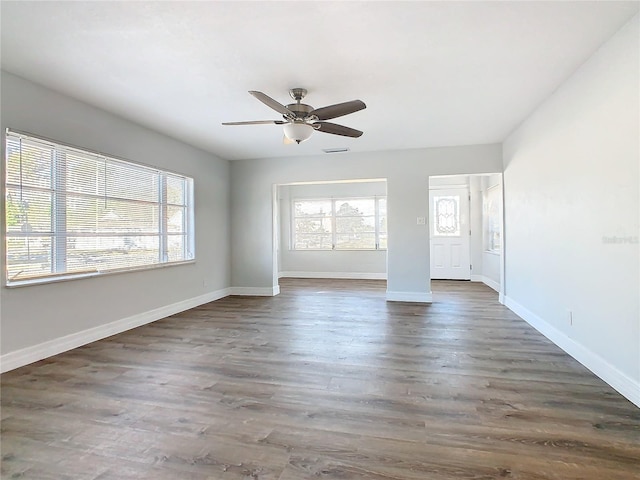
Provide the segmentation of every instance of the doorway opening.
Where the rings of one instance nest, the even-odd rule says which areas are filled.
[[[503,252],[503,214],[502,173],[442,176],[429,177],[429,221],[430,275],[432,280],[464,280],[484,283],[499,293],[503,292],[504,267]]]
[[[307,278],[387,280],[387,183],[385,179],[289,183],[274,186],[274,269],[277,273],[277,285],[280,278]]]

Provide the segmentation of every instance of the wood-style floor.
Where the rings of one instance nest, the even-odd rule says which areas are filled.
[[[232,297],[226,298],[2,375],[2,478],[38,479],[261,480],[361,479],[382,480],[506,479],[607,480],[640,478],[640,411],[498,302],[496,293],[483,285],[464,282],[433,282],[433,305],[386,303],[384,281],[281,280],[281,295],[272,298]]]

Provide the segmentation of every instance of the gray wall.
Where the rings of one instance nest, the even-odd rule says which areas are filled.
[[[416,217],[428,217],[428,179],[430,175],[501,172],[502,154],[501,144],[486,145],[316,156],[300,158],[277,158],[231,162],[232,194],[232,284],[239,287],[271,289],[274,285],[274,240],[272,220],[272,193],[274,185],[290,183],[382,178],[387,178],[389,248],[387,254],[388,293],[414,295],[418,299],[430,292],[429,269],[429,242],[428,225],[416,225]]]
[[[571,354],[640,406],[640,236],[639,59],[638,15],[607,42],[519,127],[504,143],[504,167],[506,275],[505,290],[507,304]]]
[[[5,354],[122,319],[230,287],[230,249],[229,216],[230,206],[228,162],[164,136],[2,71],[1,84],[1,129],[11,128],[129,160],[172,170],[195,178],[196,263],[187,265],[109,275],[50,284],[0,289],[2,331],[1,352]],[[1,220],[3,244],[5,223],[3,206]],[[1,255],[0,270],[4,271],[5,257]]]

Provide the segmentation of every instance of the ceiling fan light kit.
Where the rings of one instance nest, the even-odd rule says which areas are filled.
[[[283,126],[284,134],[287,138],[299,144],[300,143],[308,139],[312,134],[314,130],[312,126],[305,123],[288,123]]]
[[[290,96],[297,102],[285,106],[260,91],[249,91],[249,93],[266,105],[282,115],[283,120],[267,120],[232,122],[226,122],[222,125],[246,125],[269,124],[283,125],[284,134],[286,138],[298,144],[310,138],[314,130],[326,133],[356,138],[361,136],[364,132],[337,124],[326,122],[327,120],[350,114],[366,108],[365,104],[360,100],[355,100],[316,109],[300,102],[306,95],[308,90],[301,88],[294,88],[289,91]]]

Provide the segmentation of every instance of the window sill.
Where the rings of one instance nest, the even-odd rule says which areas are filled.
[[[369,252],[384,251],[388,250],[385,248],[381,248],[377,249],[289,249],[289,251],[294,252]]]
[[[484,254],[488,254],[498,256],[500,255],[500,251],[496,251],[484,250],[483,252]]]
[[[4,288],[17,288],[36,285],[42,285],[61,282],[92,278],[134,272],[148,271],[153,270],[176,266],[191,264],[195,264],[195,259],[185,261],[165,263],[156,265],[133,268],[91,272],[70,274],[66,274],[54,276],[12,281],[11,282],[5,281]]]

